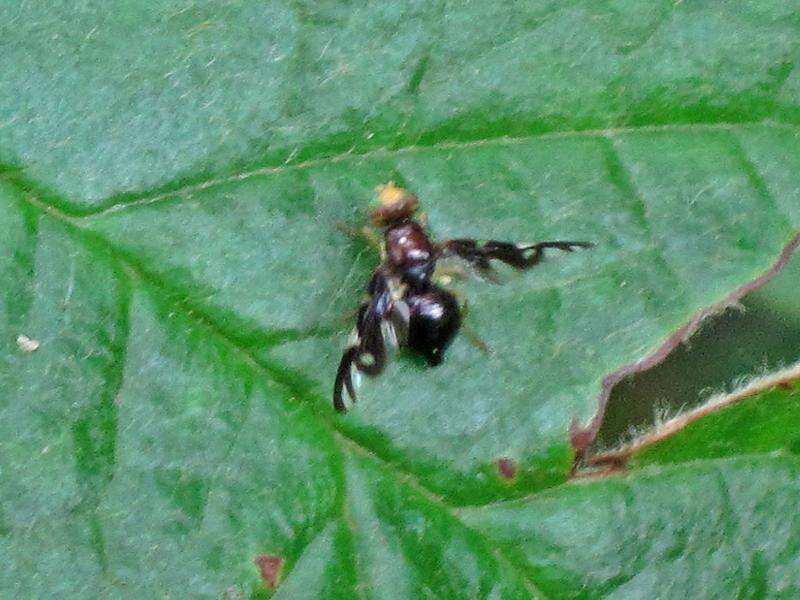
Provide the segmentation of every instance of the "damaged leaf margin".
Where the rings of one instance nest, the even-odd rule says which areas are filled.
[[[661,424],[653,431],[616,450],[591,456],[591,447],[602,424],[606,407],[615,386],[628,377],[648,370],[660,364],[679,346],[690,338],[705,320],[722,312],[739,301],[748,294],[767,284],[782,270],[800,244],[799,232],[785,247],[776,261],[765,273],[738,288],[721,301],[695,314],[691,320],[674,333],[652,353],[641,360],[624,366],[610,374],[603,380],[602,389],[598,401],[598,412],[588,426],[584,427],[574,420],[570,429],[570,439],[575,452],[575,460],[571,474],[575,476],[586,461],[592,466],[605,465],[620,467],[625,464],[631,456],[641,448],[661,440],[675,433],[690,423],[730,404],[776,386],[784,384],[798,377],[798,367],[783,370],[755,380],[739,390],[712,398],[702,406]]]
[[[716,457],[757,452],[785,452],[796,454],[800,451],[798,436],[800,394],[795,385],[800,378],[800,363],[754,379],[732,392],[714,395],[701,405],[657,424],[653,428],[616,449],[595,454],[588,458],[589,466],[598,471],[586,470],[585,475],[601,474],[651,463],[675,463],[705,457]]]

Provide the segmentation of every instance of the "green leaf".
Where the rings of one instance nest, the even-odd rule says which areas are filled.
[[[4,6],[0,80],[0,493],[0,588],[17,597],[203,597],[265,595],[275,583],[255,565],[262,557],[280,565],[277,594],[286,597],[530,597],[549,590],[553,576],[529,569],[492,536],[464,523],[455,507],[521,496],[564,483],[573,460],[571,425],[594,431],[603,413],[598,401],[608,375],[679,343],[673,334],[719,304],[733,301],[774,264],[800,228],[797,42],[796,8],[785,1],[746,6],[661,2],[473,4],[229,3],[205,7],[175,1],[76,8],[73,4]],[[334,415],[330,401],[333,374],[363,288],[379,257],[373,248],[340,232],[338,222],[360,226],[375,186],[391,178],[418,192],[435,238],[590,239],[597,248],[572,255],[553,254],[530,274],[505,273],[502,287],[471,279],[453,286],[470,303],[469,324],[491,347],[489,355],[458,337],[442,367],[429,370],[401,352],[381,378],[363,383],[359,404],[345,416]]]
[[[425,480],[428,486],[460,503],[470,503],[562,482],[572,461],[568,431],[573,420],[587,425],[597,410],[597,397],[605,375],[652,352],[690,317],[766,271],[789,239],[800,216],[800,207],[779,212],[760,181],[751,176],[734,133],[693,128],[688,130],[569,136],[563,139],[530,139],[440,150],[426,149],[285,170],[187,193],[180,202],[161,202],[79,219],[76,224],[94,231],[190,310],[201,313],[287,383],[297,395],[316,402],[320,414],[330,414],[331,377],[351,323],[341,318],[354,308],[377,257],[334,227],[339,217],[351,218],[353,198],[369,199],[373,187],[394,172],[426,201],[430,229],[440,238],[468,235],[488,239],[500,228],[509,239],[579,238],[596,241],[598,248],[575,255],[555,256],[532,274],[513,277],[502,287],[471,280],[457,287],[470,302],[469,324],[492,347],[489,355],[459,338],[442,367],[432,370],[400,356],[380,379],[364,383],[359,407],[336,424],[344,433]],[[517,479],[505,482],[496,465],[504,457],[519,465]]]
[[[800,558],[800,528],[795,507],[800,499],[800,465],[796,458],[774,456],[700,461],[681,466],[650,468],[624,479],[614,477],[598,482],[569,484],[524,500],[511,501],[460,511],[463,520],[500,543],[510,556],[524,564],[544,593],[557,598],[742,597],[764,598],[795,597],[800,590],[797,563]]]
[[[800,425],[800,394],[795,390],[776,389],[745,400],[720,412],[698,421],[680,434],[666,440],[657,447],[651,447],[636,457],[636,464],[647,464],[653,462],[681,462],[694,459],[699,456],[733,456],[745,454],[758,454],[781,450],[800,455],[800,437],[797,432]]]
[[[775,0],[741,5],[617,0],[607,3],[519,2],[489,5],[398,2],[390,6],[339,2],[234,2],[203,7],[184,0],[160,0],[143,5],[122,2],[76,9],[71,3],[48,5],[10,3],[1,8],[4,48],[0,62],[0,162],[19,165],[41,186],[53,191],[65,206],[85,209],[114,202],[114,196],[136,194],[239,171],[243,166],[281,165],[288,156],[300,161],[345,151],[471,140],[544,131],[685,122],[753,121],[772,116],[797,120],[800,95],[800,70],[792,68],[797,49],[797,3]]]
[[[800,391],[792,385],[800,373],[800,367],[796,366],[753,381],[748,385],[729,394],[721,394],[708,399],[705,403],[661,423],[627,443],[619,449],[593,456],[592,463],[596,465],[625,465],[636,468],[653,463],[665,464],[685,462],[702,459],[780,452],[800,454],[800,401]]]

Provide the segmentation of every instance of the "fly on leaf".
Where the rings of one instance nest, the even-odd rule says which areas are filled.
[[[420,205],[416,195],[390,183],[378,189],[379,206],[371,212],[373,225],[382,230],[381,251],[382,261],[373,274],[367,287],[367,300],[360,305],[350,343],[342,355],[334,383],[333,402],[336,411],[345,412],[344,389],[354,403],[356,399],[353,369],[368,376],[376,376],[383,371],[387,358],[387,343],[406,347],[419,354],[432,366],[440,364],[448,347],[461,326],[463,309],[455,295],[434,281],[437,260],[454,257],[465,262],[490,281],[496,281],[492,261],[497,260],[519,270],[529,269],[541,261],[544,250],[550,248],[571,252],[576,249],[593,247],[593,243],[581,241],[547,241],[523,244],[492,240],[481,242],[467,238],[452,239],[437,244],[431,240],[422,224],[414,218]]]

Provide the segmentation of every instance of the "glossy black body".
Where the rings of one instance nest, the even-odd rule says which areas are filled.
[[[406,300],[410,310],[410,315],[407,342],[408,347],[422,355],[432,367],[442,362],[445,351],[452,341],[461,325],[461,312],[458,302],[453,294],[431,283],[425,290],[409,294]]]

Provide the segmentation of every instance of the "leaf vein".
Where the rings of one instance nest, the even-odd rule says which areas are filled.
[[[758,121],[704,123],[693,123],[602,128],[594,129],[552,131],[525,136],[513,137],[504,136],[466,141],[448,141],[427,145],[413,145],[396,148],[385,147],[358,153],[351,149],[346,152],[331,156],[315,158],[292,164],[270,165],[231,175],[212,178],[169,191],[146,195],[112,204],[95,210],[84,211],[70,216],[77,219],[100,216],[139,206],[145,206],[171,199],[188,197],[195,193],[226,184],[247,180],[255,177],[279,174],[285,172],[335,164],[349,160],[365,160],[373,158],[385,158],[400,155],[498,145],[513,145],[535,140],[605,137],[640,132],[725,130],[756,125],[785,129],[798,130],[797,126],[787,123],[766,120]]]
[[[745,173],[751,186],[756,190],[758,196],[769,208],[782,217],[787,231],[794,231],[791,217],[770,191],[768,186],[764,178],[759,171],[756,165],[750,158],[740,137],[731,131],[729,136],[734,152],[740,163],[741,168]]]

